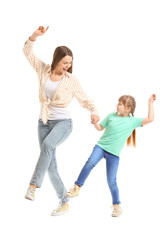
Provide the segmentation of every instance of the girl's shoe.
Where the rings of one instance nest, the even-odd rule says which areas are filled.
[[[33,201],[35,198],[35,192],[36,188],[31,186],[30,185],[28,189],[27,190],[27,194],[26,192],[25,198]]]
[[[121,215],[122,211],[120,204],[115,204],[111,207],[113,208],[112,217],[117,217]]]
[[[69,192],[66,194],[67,197],[72,198],[79,195],[79,192],[81,187],[79,187],[79,186],[75,184],[73,188],[70,188]]]
[[[69,205],[66,201],[66,203],[60,203],[60,204],[56,209],[52,211],[51,216],[56,216],[61,215],[68,212],[69,210]]]

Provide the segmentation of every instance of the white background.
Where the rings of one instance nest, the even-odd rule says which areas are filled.
[[[1,229],[2,239],[61,239],[129,239],[165,239],[164,228],[165,201],[164,186],[165,179],[164,172],[164,136],[165,132],[164,121],[164,115],[165,43],[165,34],[164,30],[165,20],[165,10],[164,1],[143,0],[101,1],[66,1],[27,1],[16,0],[1,2],[1,39],[0,49],[1,69],[1,92],[0,96],[1,108],[1,171],[0,175],[1,191],[0,217],[3,222]],[[70,213],[59,217],[51,217],[50,212],[58,206],[58,200],[46,174],[41,190],[36,191],[36,200],[33,202],[23,199],[39,155],[39,150],[37,130],[37,123],[40,107],[38,97],[38,82],[37,75],[25,58],[22,51],[24,43],[27,39],[40,25],[49,26],[49,30],[44,36],[37,39],[34,48],[35,54],[47,63],[51,64],[54,49],[60,45],[67,45],[74,52],[73,72],[78,78],[85,92],[95,103],[100,113],[100,118],[103,119],[108,113],[116,111],[117,99],[124,94],[130,94],[135,97],[137,104],[135,117],[147,117],[148,107],[148,99],[152,93],[156,93],[157,99],[154,104],[155,112],[155,121],[151,124],[137,130],[137,149],[129,149],[125,146],[122,152],[118,174],[118,182],[123,211],[121,218],[112,218],[110,208],[112,201],[106,180],[105,163],[103,159],[92,172],[81,191],[80,196],[70,201]],[[85,162],[102,133],[96,131],[90,123],[90,113],[79,105],[75,98],[69,106],[74,125],[72,134],[57,150],[57,156],[59,171],[68,190],[72,186]]]

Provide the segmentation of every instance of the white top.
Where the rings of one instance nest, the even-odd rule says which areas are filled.
[[[65,107],[61,108],[50,105],[48,105],[50,111],[50,115],[48,119],[51,120],[56,120],[70,118],[70,114],[69,110]],[[53,100],[53,98],[55,94],[55,92],[58,86],[61,81],[61,80],[56,82],[52,81],[49,77],[48,80],[45,82],[44,87],[45,93],[47,97],[51,100]],[[42,108],[43,108],[43,104],[41,104],[40,118],[41,118]]]

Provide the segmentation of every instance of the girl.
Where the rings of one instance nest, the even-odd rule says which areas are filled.
[[[106,164],[107,180],[110,191],[112,196],[113,202],[113,209],[112,216],[116,217],[120,215],[122,211],[121,210],[120,203],[119,192],[116,180],[117,171],[119,162],[119,156],[125,142],[127,142],[129,146],[132,140],[134,147],[135,145],[135,128],[148,124],[154,120],[154,114],[153,103],[156,99],[156,95],[154,93],[149,99],[149,103],[148,118],[135,118],[134,113],[136,105],[135,99],[129,95],[125,95],[120,97],[117,105],[117,113],[112,113],[107,116],[101,123],[95,123],[95,128],[99,131],[106,130],[102,136],[95,146],[91,155],[86,163],[82,169],[74,186],[67,194],[68,197],[74,197],[78,195],[80,190],[91,171],[102,158],[106,158]],[[131,118],[130,113],[132,116]]]
[[[47,65],[33,54],[33,47],[34,43],[38,36],[43,36],[48,29],[48,26],[46,29],[41,25],[29,38],[25,43],[23,50],[26,57],[39,76],[39,98],[41,105],[40,117],[38,123],[38,130],[39,142],[41,151],[35,170],[31,179],[29,187],[25,196],[25,199],[34,200],[36,188],[40,188],[47,170],[52,184],[60,201],[60,204],[58,208],[52,212],[52,215],[58,215],[64,213],[69,209],[68,200],[66,196],[67,191],[59,175],[57,168],[56,153],[56,149],[70,134],[72,130],[72,121],[67,106],[75,96],[81,105],[82,106],[91,112],[91,123],[93,124],[99,121],[98,112],[94,104],[86,95],[82,89],[78,81],[72,73],[73,59],[73,55],[71,50],[64,46],[57,47],[54,52],[53,59],[51,66]]]

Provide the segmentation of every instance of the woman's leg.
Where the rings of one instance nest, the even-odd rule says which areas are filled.
[[[42,143],[48,134],[50,133],[51,129],[49,125],[50,124],[46,124],[44,125],[42,121],[42,120],[39,119],[38,122],[38,134],[39,140],[40,150],[41,148]],[[29,199],[30,200],[34,200],[35,198],[35,191],[37,187],[36,183],[37,185],[37,183],[34,182],[34,185],[31,180],[30,185],[25,196],[25,198]]]
[[[118,187],[117,185],[116,178],[119,162],[119,157],[109,153],[105,152],[106,164],[107,180],[108,184],[112,197],[113,201],[113,205],[116,204],[120,204],[119,193]]]
[[[81,187],[84,183],[91,171],[96,165],[104,156],[104,151],[101,147],[100,148],[97,144],[94,148],[92,153],[88,160],[85,164],[82,170],[81,171],[79,176],[76,182],[74,183],[77,185]]]
[[[40,125],[42,125],[38,128],[40,129],[39,134],[41,150],[40,156],[33,175],[30,183],[39,187],[41,186],[43,179],[47,170],[51,171],[51,166],[55,165],[50,163],[53,161],[55,162],[57,161],[54,161],[54,155],[56,147],[62,143],[70,134],[72,130],[72,123],[71,119],[66,119],[64,120],[60,120],[48,121],[47,125],[49,125],[49,129],[51,129],[48,135],[44,138],[43,124],[40,120],[39,126]],[[55,168],[55,170],[54,174],[58,176],[60,183],[61,181],[57,172],[57,168]],[[64,186],[60,184],[58,185],[61,186],[61,192],[65,192],[67,190],[63,190]],[[56,181],[52,181],[54,187],[56,190]]]
[[[66,196],[67,191],[60,176],[58,172],[56,157],[56,150],[55,148],[53,156],[48,169],[48,174],[51,182],[56,192],[57,196],[57,197],[61,200],[59,201],[63,203],[68,202],[68,198]]]

